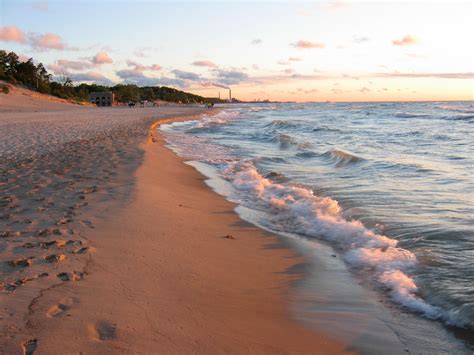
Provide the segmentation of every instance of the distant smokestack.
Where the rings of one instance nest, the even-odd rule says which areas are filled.
[[[231,90],[229,87],[229,102],[232,102],[232,99]]]
[[[219,95],[218,96],[220,101],[221,96],[220,98],[220,90],[219,92]]]

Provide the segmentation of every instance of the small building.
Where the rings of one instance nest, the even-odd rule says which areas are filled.
[[[111,106],[113,105],[114,101],[114,93],[110,92],[91,92],[89,95],[89,102],[96,105],[100,107]]]

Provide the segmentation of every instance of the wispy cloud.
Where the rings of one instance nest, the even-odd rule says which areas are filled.
[[[294,57],[290,56],[288,59],[288,61],[299,62],[297,61],[302,61],[302,58],[298,57]]]
[[[330,11],[339,10],[348,7],[350,3],[346,0],[347,1],[339,0],[334,0],[336,1],[331,1],[324,3],[323,2],[320,6],[321,9]]]
[[[129,84],[133,84],[141,86],[148,86],[163,85],[174,86],[184,88],[189,86],[186,80],[181,79],[177,78],[161,77],[151,77],[144,74],[141,68],[136,67],[132,69],[125,69],[117,71],[116,75],[124,81],[122,82]]]
[[[49,8],[48,2],[44,1],[40,1],[36,2],[33,2],[31,6],[33,10],[41,12],[46,12],[50,9]]]
[[[318,93],[319,91],[319,90],[315,88],[311,89],[307,89],[299,88],[297,90],[298,92],[302,92],[306,94],[314,93]]]
[[[94,64],[88,61],[73,60],[59,59],[57,62],[58,67],[62,69],[62,71],[65,71],[70,69],[75,70],[79,70],[77,71],[88,69],[92,67],[93,65]]]
[[[450,73],[403,73],[395,72],[393,73],[378,73],[370,75],[371,77],[386,78],[432,78],[453,79],[474,79],[474,72]]]
[[[129,67],[133,67],[133,70],[137,72],[150,71],[160,71],[162,68],[162,66],[158,64],[146,65],[130,60],[127,60],[127,64]]]
[[[407,46],[416,44],[420,41],[417,38],[411,35],[407,35],[400,39],[398,39],[392,40],[392,44],[396,46]]]
[[[262,39],[258,38],[254,39],[251,41],[252,46],[253,45],[257,45],[262,43],[263,41]]]
[[[289,44],[297,48],[302,49],[311,49],[318,48],[320,49],[325,47],[325,44],[320,42],[313,42],[305,40],[299,40],[299,41]]]
[[[355,35],[354,37],[353,35],[353,41],[357,44],[361,44],[367,42],[371,41],[370,40],[370,38],[366,36],[359,36]]]
[[[218,66],[217,65],[211,61],[207,60],[200,60],[190,63],[195,66],[205,67],[209,67],[213,68]]]

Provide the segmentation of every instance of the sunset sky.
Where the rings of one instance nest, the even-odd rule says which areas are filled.
[[[0,0],[0,48],[15,51],[23,57],[33,57],[44,64],[51,73],[70,76],[75,82],[124,83],[171,86],[205,96],[228,95],[224,87],[230,86],[234,97],[247,100],[260,99],[303,101],[439,100],[474,99],[474,49],[472,43],[474,16],[472,2],[385,2],[334,1],[326,2],[268,2],[189,1],[180,3],[166,1],[40,1]]]

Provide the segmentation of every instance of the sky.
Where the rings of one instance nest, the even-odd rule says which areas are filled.
[[[72,0],[53,1],[0,0],[0,49],[15,51],[23,60],[31,57],[45,65],[49,72],[57,77],[68,76],[76,83],[82,82],[112,85],[118,83],[169,86],[208,97],[228,97],[228,88],[232,88],[232,97],[244,100],[316,101],[474,100],[474,47],[472,40],[474,29],[474,2],[356,1],[257,1],[152,1]]]

